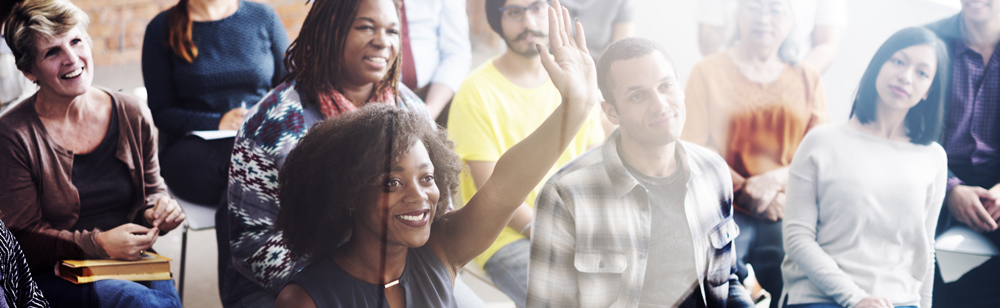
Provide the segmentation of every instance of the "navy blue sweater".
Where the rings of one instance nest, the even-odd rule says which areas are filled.
[[[167,142],[195,130],[216,130],[223,115],[245,102],[248,108],[259,101],[284,76],[283,55],[289,44],[289,40],[280,19],[272,7],[264,4],[241,0],[237,11],[231,16],[215,21],[193,23],[192,36],[198,51],[198,57],[191,63],[176,55],[168,45],[168,16],[171,10],[161,12],[146,27],[142,53],[142,69],[144,81],[148,94],[148,102],[155,124],[166,137],[162,142]]]

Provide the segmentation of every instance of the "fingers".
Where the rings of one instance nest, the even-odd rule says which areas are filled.
[[[995,200],[994,196],[990,193],[990,191],[984,188],[976,186],[972,186],[974,187],[970,187],[977,197],[983,199]]]
[[[576,42],[575,37],[570,37],[574,35],[573,30],[574,29],[572,19],[567,8],[563,7],[561,11],[562,17],[562,28],[566,36],[565,37],[564,44],[574,48],[578,48]]]
[[[973,216],[981,228],[983,228],[983,231],[992,231],[997,229],[997,224],[985,207],[979,200],[975,200],[973,208]]]
[[[171,211],[169,217],[168,215],[164,221],[167,222],[165,223],[175,224],[181,221],[185,218],[185,214],[179,206],[175,206],[173,210]]]
[[[151,223],[153,227],[158,227],[164,220],[170,212],[172,205],[176,203],[171,198],[167,196],[163,196],[157,200],[155,205],[153,209],[153,220]]]
[[[756,210],[758,214],[763,214],[769,207],[772,203],[777,194],[777,190],[770,189],[766,189],[757,197],[753,198],[751,202],[752,205]]]
[[[120,228],[126,232],[130,234],[143,234],[148,233],[150,229],[140,225],[131,223],[127,223],[119,227]]]
[[[989,201],[985,203],[984,204],[984,205],[989,213],[993,221],[995,221],[1000,220],[1000,202],[996,201]]]
[[[563,38],[561,35],[559,18],[560,14],[558,13],[557,8],[554,6],[549,8],[548,16],[549,22],[549,31],[550,47],[553,49],[560,49],[563,45]],[[557,5],[559,1],[555,1],[552,5]]]
[[[539,57],[544,68],[550,76],[554,76],[559,70],[558,63],[557,65],[552,57],[548,56],[549,52],[548,48],[540,44],[536,44],[536,48],[537,48],[541,56]]]
[[[575,30],[576,36],[576,43],[579,49],[583,51],[588,55],[590,55],[588,45],[587,47],[584,31],[582,24],[578,21],[575,22],[576,32]]]
[[[158,228],[151,228],[144,234],[133,234],[134,238],[131,244],[137,247],[141,250],[145,250],[151,248],[156,239],[158,238],[159,230]]]

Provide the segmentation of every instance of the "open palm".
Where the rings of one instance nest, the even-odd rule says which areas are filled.
[[[578,22],[571,22],[569,12],[561,6],[558,0],[554,0],[548,12],[549,26],[549,35],[552,57],[545,56],[550,53],[546,47],[539,45],[542,63],[554,85],[562,96],[564,102],[595,104],[599,98],[595,64],[586,46],[586,40],[582,25]],[[574,26],[576,35],[574,36]]]

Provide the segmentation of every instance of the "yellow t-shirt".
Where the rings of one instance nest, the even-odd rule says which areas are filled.
[[[542,124],[561,102],[561,96],[550,80],[540,87],[527,89],[513,84],[497,70],[493,63],[494,58],[472,71],[454,96],[449,112],[448,127],[449,137],[455,142],[457,154],[465,161],[497,161],[504,152],[525,138]],[[603,142],[604,135],[600,120],[600,108],[595,106],[594,112],[576,135],[571,143],[542,182],[562,166],[583,153],[589,148]],[[516,230],[506,226],[491,247],[474,260],[481,266],[499,249],[512,242],[525,237]],[[473,179],[467,171],[462,171],[459,190],[463,205],[467,203],[477,190]],[[541,183],[527,196],[526,202],[533,207]]]

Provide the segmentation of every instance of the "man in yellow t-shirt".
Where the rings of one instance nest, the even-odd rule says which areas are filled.
[[[547,44],[548,21],[546,13],[549,6],[548,1],[526,0],[486,0],[486,15],[492,29],[502,36],[508,45],[505,53],[488,61],[470,73],[452,100],[448,122],[449,137],[456,143],[456,151],[469,168],[462,176],[460,183],[460,194],[464,205],[490,176],[499,157],[507,150],[535,130],[557,107],[562,99],[541,64],[535,44]],[[533,216],[532,207],[539,189],[535,188],[530,194],[492,246],[475,260],[490,276],[499,289],[509,296],[520,307],[525,307],[527,292],[527,271],[530,227]],[[604,135],[600,120],[600,110],[595,108],[594,113],[577,134],[565,136],[574,139],[549,173],[550,174],[587,150],[603,142]]]

